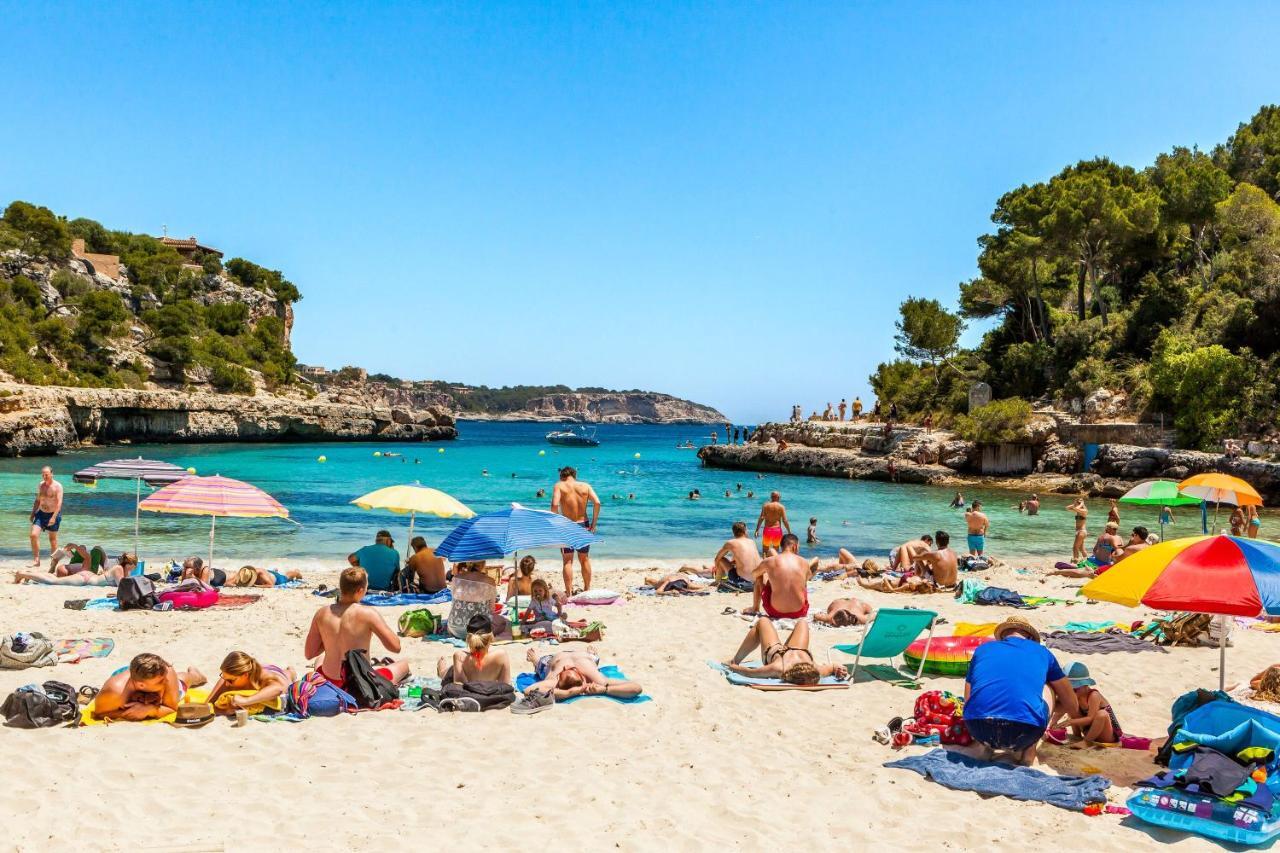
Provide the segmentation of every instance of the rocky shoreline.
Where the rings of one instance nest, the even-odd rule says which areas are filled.
[[[93,389],[1,383],[0,388],[0,456],[52,455],[67,448],[126,442],[191,443],[229,441],[288,442],[349,441],[437,441],[457,438],[454,416],[442,408],[410,410],[368,403],[282,397],[261,393],[251,396],[166,390]]]

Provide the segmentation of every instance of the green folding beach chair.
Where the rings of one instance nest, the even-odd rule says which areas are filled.
[[[932,639],[934,627],[938,614],[932,611],[909,609],[892,609],[886,608],[878,610],[872,622],[867,628],[860,643],[837,645],[833,648],[856,657],[850,680],[855,679],[862,658],[888,659],[896,667],[895,659],[927,628],[928,636],[920,666],[914,678],[920,678]]]

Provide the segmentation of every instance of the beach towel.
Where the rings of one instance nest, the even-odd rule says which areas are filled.
[[[585,699],[594,699],[598,698],[607,699],[622,704],[638,704],[652,701],[652,697],[644,693],[634,697],[621,697],[603,694],[583,695],[576,696],[563,700],[558,700],[556,704],[570,704]],[[517,691],[523,692],[537,682],[537,676],[533,673],[521,673],[517,676],[515,686]],[[629,680],[622,671],[613,665],[599,666],[600,673],[607,678],[619,680]]]
[[[66,656],[66,663],[76,663],[86,658],[100,658],[107,657],[114,648],[114,640],[109,638],[93,638],[89,639],[65,639],[54,642],[55,652],[61,657]]]
[[[370,606],[399,606],[422,605],[450,603],[453,596],[448,588],[431,594],[415,593],[369,594],[360,602]]]
[[[1095,775],[1083,777],[1053,776],[1031,768],[983,761],[957,752],[935,749],[923,755],[912,756],[883,764],[888,768],[911,770],[946,787],[956,790],[972,791],[985,796],[1004,796],[1018,800],[1042,802],[1079,813],[1087,803],[1105,803],[1107,790],[1111,784],[1110,779]]]
[[[971,604],[976,603],[976,596],[986,588],[986,584],[973,578],[965,578],[961,580],[956,592],[956,597],[959,602],[963,604]]]
[[[973,604],[1007,606],[1023,609],[1035,606],[1026,602],[1021,594],[1009,589],[997,587],[985,587],[974,595]]]
[[[1058,631],[1065,631],[1075,633],[1100,633],[1118,630],[1128,632],[1130,628],[1130,623],[1103,620],[1101,621],[1070,621],[1062,625],[1051,626],[1051,630]]]
[[[238,609],[254,603],[259,600],[261,594],[236,594],[220,593],[218,600],[207,609]],[[119,611],[117,601],[113,596],[93,599],[70,601],[64,602],[64,608],[78,610],[102,610]],[[198,610],[185,610],[176,609],[168,612],[198,612]]]
[[[730,684],[768,690],[810,690],[845,689],[849,687],[849,683],[831,676],[823,677],[817,685],[797,685],[789,684],[778,678],[748,676],[732,671],[721,663],[713,661],[706,661],[709,667],[723,674]]]
[[[953,636],[963,636],[988,637],[994,635],[994,631],[999,623],[994,622],[984,623],[973,623],[962,622],[954,624]]]
[[[163,717],[134,722],[135,721],[119,721],[103,719],[96,719],[93,715],[97,700],[93,700],[81,709],[80,726],[92,726],[114,724],[139,724],[170,723],[176,719],[176,712]],[[207,701],[209,690],[202,688],[194,688],[187,691],[178,701],[185,703],[198,703]]]
[[[1045,646],[1053,649],[1083,654],[1128,653],[1151,652],[1168,653],[1167,649],[1129,634],[1123,633],[1077,633],[1062,631],[1050,631],[1043,636],[1042,641]]]
[[[218,600],[211,605],[211,609],[239,609],[255,603],[261,599],[260,594],[239,594],[220,592]]]

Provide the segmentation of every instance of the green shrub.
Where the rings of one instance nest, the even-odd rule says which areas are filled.
[[[970,414],[957,416],[953,422],[953,429],[958,436],[966,440],[980,443],[993,444],[1013,443],[1023,439],[1032,415],[1031,405],[1026,401],[1018,398],[1008,398],[994,401],[976,409]]]
[[[225,393],[253,394],[255,389],[251,376],[245,368],[223,361],[219,361],[212,366],[210,377],[210,382],[213,387]]]

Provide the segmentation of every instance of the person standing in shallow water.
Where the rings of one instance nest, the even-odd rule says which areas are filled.
[[[560,478],[553,488],[551,510],[581,525],[592,533],[595,533],[601,509],[601,502],[591,486],[576,479],[577,470],[570,466],[566,466],[559,471]],[[571,548],[562,548],[563,579],[566,597],[573,595],[573,560],[576,552],[581,570],[584,590],[590,590],[592,574],[588,545],[577,551]],[[589,523],[585,512],[589,503],[593,509]]]

